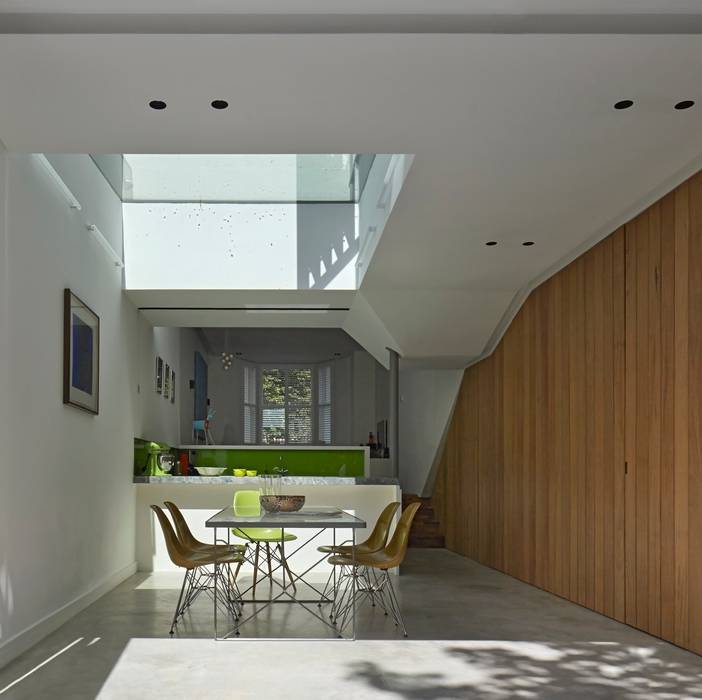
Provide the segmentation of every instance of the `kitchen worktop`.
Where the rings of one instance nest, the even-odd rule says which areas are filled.
[[[360,445],[353,446],[331,445],[264,445],[254,444],[234,445],[180,444],[177,449],[184,450],[203,450],[207,451],[214,450],[237,450],[256,451],[260,450],[275,451],[346,451],[350,450],[369,451],[371,447]]]
[[[202,476],[167,476],[134,476],[134,484],[189,484],[194,485],[198,484],[213,485],[226,484],[231,485],[261,487],[263,481],[261,477],[237,477],[225,475],[212,477]],[[398,479],[390,477],[345,477],[323,476],[289,476],[281,478],[281,487],[294,486],[356,485],[399,485]]]

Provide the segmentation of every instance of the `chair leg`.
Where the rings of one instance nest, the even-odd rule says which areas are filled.
[[[235,582],[238,577],[241,567],[243,563],[243,560],[237,564],[237,565],[236,569],[234,573],[234,581],[235,579]]]
[[[287,560],[285,556],[284,549],[284,544],[280,543],[278,546],[282,565],[287,572],[289,576],[292,587],[295,592],[297,591],[293,575],[288,565]]]
[[[268,576],[270,580],[271,586],[273,582],[271,556],[270,543],[266,542],[266,550],[268,569]]]
[[[399,603],[391,578],[389,571],[385,570],[384,572],[385,576],[385,583],[387,587],[388,596],[390,603],[391,611],[396,622],[402,629],[404,637],[408,637],[408,635],[403,619]]]
[[[342,588],[342,578],[350,579],[350,583],[348,583],[344,586],[338,602],[333,622],[337,627],[339,636],[341,636],[344,629],[353,612],[354,607],[357,603],[359,591],[356,584],[358,575],[357,567],[353,566],[343,567],[349,571],[341,574],[339,578],[339,587]]]
[[[327,597],[327,593],[328,589],[332,594],[335,586],[331,585],[334,577],[335,568],[333,566],[331,571],[323,589],[320,600],[317,605],[320,609],[323,602],[328,602],[325,600]]]
[[[256,543],[255,555],[254,564],[254,578],[252,590],[252,597],[256,598],[255,597],[257,581],[258,566],[260,546],[260,543]]]
[[[186,583],[189,582],[189,577],[190,571],[186,570],[183,580],[178,601],[174,614],[169,634],[172,636],[178,619],[184,592],[185,591]]]

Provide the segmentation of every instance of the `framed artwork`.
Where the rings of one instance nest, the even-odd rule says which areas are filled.
[[[175,403],[176,397],[176,376],[175,371],[171,370],[171,403]]]
[[[160,394],[163,390],[163,376],[164,364],[162,358],[157,356],[156,360],[155,387],[156,392]]]
[[[169,386],[170,388],[170,367],[166,362],[165,367],[163,382],[163,395],[165,399],[168,399],[170,395]]]
[[[94,414],[99,414],[99,372],[100,326],[99,317],[78,297],[67,288],[64,291],[64,328],[63,367],[63,402]]]

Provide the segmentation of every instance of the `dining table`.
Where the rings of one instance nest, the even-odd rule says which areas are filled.
[[[330,577],[334,577],[334,584],[321,589],[310,579],[310,575],[328,559],[330,553],[323,553],[301,572],[291,572],[288,563],[301,551],[318,543],[322,534],[331,531],[331,545],[342,544],[337,532],[344,531],[351,535],[343,543],[351,547],[351,560],[355,562],[356,531],[367,527],[366,521],[336,506],[303,506],[300,510],[292,512],[268,512],[230,506],[221,510],[207,520],[205,526],[213,530],[214,543],[229,542],[232,529],[259,528],[279,528],[284,539],[286,530],[305,531],[308,536],[295,543],[295,548],[284,555],[285,563],[279,559],[269,576],[271,583],[270,594],[267,598],[247,597],[256,586],[250,586],[239,592],[243,606],[238,617],[228,617],[226,629],[222,630],[218,618],[218,600],[227,587],[220,584],[221,574],[218,570],[221,565],[215,564],[213,597],[214,601],[214,639],[219,640],[241,639],[246,626],[272,605],[291,604],[299,606],[319,621],[320,627],[327,635],[304,639],[356,639],[356,576],[349,576],[346,584],[351,586],[350,596],[352,610],[349,621],[350,633],[345,635],[343,629],[339,629],[331,616],[325,614],[323,607],[334,603],[333,595],[336,590],[336,574],[333,568]],[[281,639],[286,637],[270,635],[265,639]],[[220,537],[221,530],[226,530],[226,540]],[[276,572],[280,573],[278,577],[272,575]]]

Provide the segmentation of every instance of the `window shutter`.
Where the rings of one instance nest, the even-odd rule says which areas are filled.
[[[256,368],[245,365],[243,377],[243,397],[244,411],[243,415],[244,425],[244,444],[255,444],[257,440],[256,432],[257,418],[257,398],[256,375]]]
[[[284,370],[266,368],[261,371],[261,395],[262,399],[261,422],[261,434],[260,439],[262,444],[285,444],[286,440],[285,411],[286,384]]]
[[[331,366],[324,366],[319,368],[318,373],[318,441],[322,444],[331,444],[332,436],[331,395]]]
[[[287,371],[287,424],[288,433],[287,437],[290,444],[311,444],[313,440],[312,429],[312,371],[309,367],[300,369],[291,369]]]

